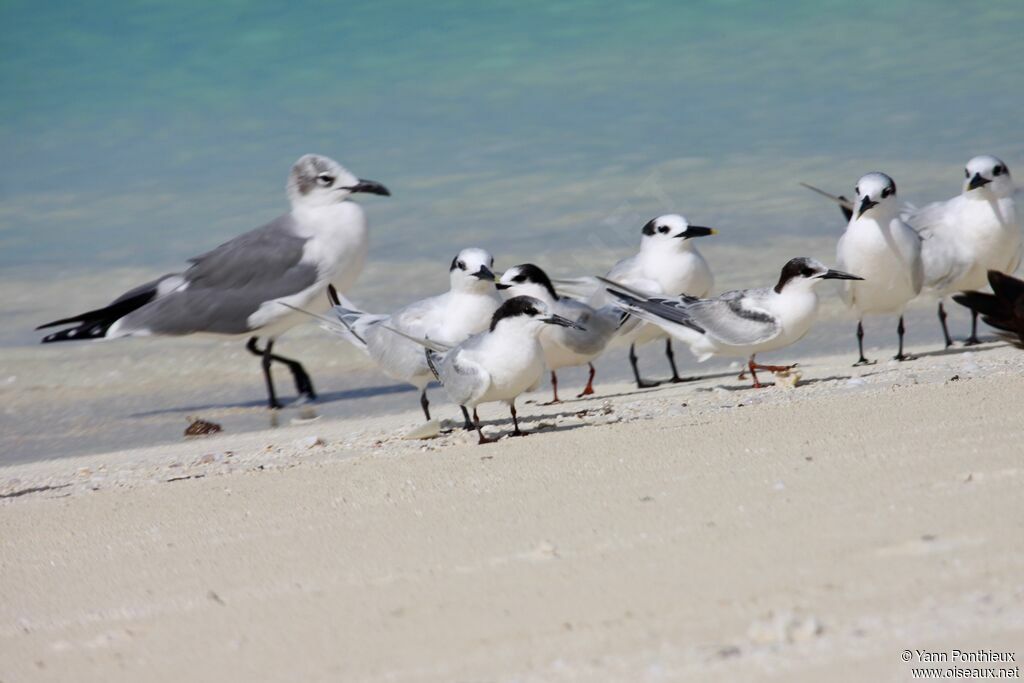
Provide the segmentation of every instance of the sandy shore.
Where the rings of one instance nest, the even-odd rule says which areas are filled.
[[[601,395],[552,407],[522,406],[532,436],[479,447],[462,431],[424,442],[400,438],[419,423],[418,413],[297,424],[286,429],[213,437],[164,446],[15,465],[0,469],[0,681],[279,680],[413,681],[912,680],[901,651],[981,648],[1024,652],[1023,420],[1024,352],[989,344],[971,352],[931,353],[912,363],[850,369],[848,356],[811,359],[797,388],[748,389],[731,374],[637,393],[626,385],[600,387]],[[507,431],[505,412],[493,405],[481,411],[493,436]]]

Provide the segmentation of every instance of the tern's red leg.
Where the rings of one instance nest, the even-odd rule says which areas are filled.
[[[756,372],[757,365],[754,361],[753,356],[748,360],[748,368],[750,372],[753,383],[753,388],[762,388],[763,386],[759,381],[757,377]],[[741,372],[741,378],[744,376]]]
[[[594,367],[592,363],[588,363],[589,369],[589,374],[588,381],[585,387],[581,393],[577,395],[577,398],[594,394],[593,384],[593,380],[596,372]]]

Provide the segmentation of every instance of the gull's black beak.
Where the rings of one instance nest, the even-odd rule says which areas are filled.
[[[487,266],[481,265],[478,271],[472,274],[476,278],[481,280],[494,281],[495,279],[495,275]]]
[[[718,233],[715,229],[701,226],[689,225],[685,231],[674,236],[674,237],[686,239],[713,235]]]
[[[360,179],[355,185],[339,189],[347,189],[352,193],[366,193],[386,196],[390,196],[390,192],[383,184],[370,180]]]
[[[841,271],[830,269],[827,272],[820,276],[820,279],[857,280],[864,280],[864,278]]]
[[[978,173],[976,173],[970,180],[968,184],[968,190],[974,190],[982,187],[990,183],[992,180],[985,178]]]
[[[878,205],[878,202],[872,201],[869,196],[865,196],[862,200],[858,210],[858,218],[862,216],[868,210],[873,207]]]
[[[546,323],[572,328],[582,331],[586,331],[586,328],[574,321],[568,319],[559,315],[553,315],[547,318],[543,318],[542,321]]]

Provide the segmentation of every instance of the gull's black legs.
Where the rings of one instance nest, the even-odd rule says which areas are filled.
[[[256,355],[268,358],[266,362],[269,369],[270,361],[278,362],[287,366],[293,375],[297,393],[313,400],[317,398],[311,379],[300,362],[278,355],[270,353],[274,342],[268,339],[265,349],[261,350],[257,347],[258,337],[251,337],[246,344],[247,350]],[[274,393],[268,368],[265,372],[269,388],[268,393],[274,398]],[[276,404],[276,397],[271,401]],[[277,405],[271,407],[281,407]]]
[[[864,334],[862,322],[859,320],[856,334],[858,342],[859,355],[859,359],[853,366],[855,367],[865,365],[870,365],[875,363],[875,361],[870,361],[865,358],[863,350],[863,342]]]
[[[265,347],[262,351],[256,347],[257,337],[252,337],[247,344],[246,348],[255,355],[261,356],[261,364],[265,378],[266,385],[268,396],[268,407],[271,409],[279,409],[281,406],[276,397],[275,390],[271,374],[272,352],[273,341],[268,341]]]
[[[905,329],[903,316],[901,315],[899,319],[898,328],[897,328],[899,339],[898,352],[894,359],[898,361],[904,361],[913,360],[916,358],[908,354],[904,354],[903,350],[904,346],[904,339]]]
[[[940,301],[938,304],[938,314],[944,337],[946,349],[947,348],[951,347],[954,343],[949,333],[946,321],[947,319],[947,315],[945,311],[943,303]]]
[[[972,308],[971,313],[972,317],[971,334],[969,338],[964,341],[964,346],[970,346],[980,344],[981,342],[977,335],[977,328],[978,312]]]
[[[427,395],[427,391],[425,387],[422,391],[420,399],[420,403],[426,419],[429,422],[431,418],[429,410],[429,401]]]
[[[637,362],[637,357],[635,353],[635,344],[631,344],[629,352],[629,358],[635,378],[636,384],[638,388],[648,388],[658,386],[660,382],[649,381],[641,379]]]

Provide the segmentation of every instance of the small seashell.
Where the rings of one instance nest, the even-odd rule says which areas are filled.
[[[422,440],[435,438],[441,434],[441,423],[436,420],[431,420],[415,427],[401,436],[402,439],[409,440]]]

